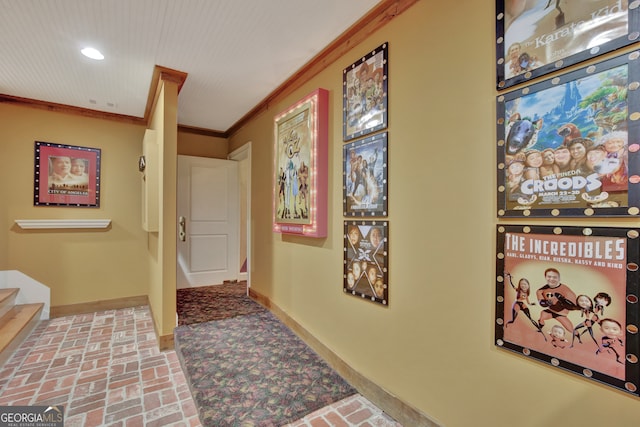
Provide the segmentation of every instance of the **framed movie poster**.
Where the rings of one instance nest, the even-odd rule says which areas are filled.
[[[498,216],[508,217],[529,216],[636,216],[640,214],[640,120],[640,81],[639,52],[635,51],[497,97]]]
[[[348,141],[386,128],[388,124],[387,119],[388,97],[388,44],[384,43],[348,67],[343,70],[343,141]]]
[[[318,89],[276,116],[274,130],[273,224],[273,232],[303,235],[310,237],[325,237],[327,232],[328,115],[328,90]]]
[[[100,207],[100,171],[101,149],[36,141],[34,159],[35,163],[34,178],[34,206]]]
[[[344,216],[387,217],[387,157],[387,133],[385,132],[370,137],[343,145],[343,196]]]
[[[498,89],[506,88],[615,50],[638,41],[640,25],[639,5],[638,1],[616,0],[496,0],[496,35],[497,81]]]
[[[640,234],[638,229],[624,228],[526,226],[518,225],[498,225],[497,230],[495,341],[497,346],[614,387],[637,396],[640,377],[638,326],[640,314],[638,303],[639,290]]]
[[[389,224],[385,221],[344,221],[344,264],[343,291],[348,294],[376,303],[388,306],[389,297],[388,292],[388,240]]]

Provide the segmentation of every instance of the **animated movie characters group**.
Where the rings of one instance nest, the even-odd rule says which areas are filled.
[[[544,273],[546,283],[535,292],[536,301],[529,301],[531,291],[528,279],[522,277],[516,286],[513,282],[510,274],[505,271],[505,276],[516,293],[516,297],[511,310],[511,319],[505,323],[505,329],[515,322],[520,312],[524,313],[528,320],[543,337],[548,342],[555,348],[572,348],[577,344],[583,344],[582,337],[587,332],[595,345],[594,350],[596,355],[605,354],[612,358],[619,363],[624,364],[625,349],[623,340],[624,332],[621,323],[617,320],[604,315],[605,308],[613,302],[611,298],[606,292],[599,292],[593,298],[584,294],[577,295],[570,287],[560,281],[560,272],[554,268],[547,268]],[[537,304],[542,308],[537,320],[533,319],[529,306]],[[569,316],[571,312],[580,313],[580,321],[575,327]],[[550,321],[554,321],[546,334],[544,329]],[[571,343],[566,337],[571,337]],[[595,337],[599,335],[600,341]]]

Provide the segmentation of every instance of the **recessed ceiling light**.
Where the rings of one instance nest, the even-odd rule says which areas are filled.
[[[90,47],[87,47],[83,49],[82,48],[81,53],[84,55],[92,59],[97,60],[103,60],[104,56],[101,52],[94,48]]]

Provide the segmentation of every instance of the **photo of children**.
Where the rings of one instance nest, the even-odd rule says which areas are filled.
[[[592,234],[554,234],[553,227],[539,227],[527,233],[517,231],[517,225],[499,236],[499,246],[505,258],[498,263],[498,274],[502,279],[498,284],[498,294],[504,297],[503,302],[496,305],[497,328],[496,337],[503,347],[520,352],[524,349],[548,362],[551,358],[559,361],[559,366],[582,374],[585,368],[599,379],[618,385],[629,382],[626,360],[627,355],[639,352],[637,336],[626,334],[628,302],[627,294],[635,292],[628,288],[631,279],[627,267],[629,252],[638,253],[637,238],[632,241],[622,232],[610,233],[594,228]]]
[[[345,222],[344,231],[345,257],[344,261],[343,292],[384,305],[388,305],[388,222],[359,221],[357,222]]]

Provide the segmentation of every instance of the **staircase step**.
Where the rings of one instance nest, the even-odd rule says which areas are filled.
[[[44,306],[42,302],[32,304],[23,304],[13,306],[5,315],[0,318],[0,366],[9,358],[14,351],[37,325],[40,319],[40,314]]]
[[[19,288],[2,288],[0,291],[0,319],[14,306],[16,297],[19,291]]]

